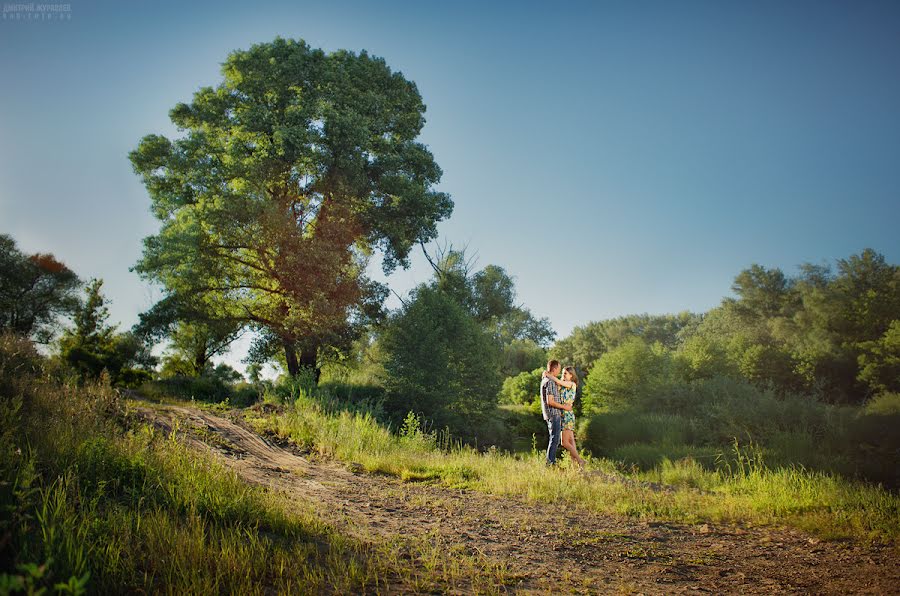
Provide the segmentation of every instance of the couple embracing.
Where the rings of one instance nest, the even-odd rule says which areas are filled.
[[[562,371],[562,379],[558,378],[561,370],[560,363],[556,360],[550,360],[547,365],[547,369],[543,372],[540,390],[541,404],[543,418],[547,423],[550,436],[546,458],[548,466],[555,464],[557,448],[561,445],[568,451],[572,459],[583,470],[585,462],[577,453],[574,434],[575,426],[575,418],[573,410],[577,387],[578,379],[573,367],[569,366]]]

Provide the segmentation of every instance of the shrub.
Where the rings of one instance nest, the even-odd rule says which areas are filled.
[[[415,293],[414,297],[386,327],[381,343],[386,355],[385,408],[397,422],[411,410],[423,415],[439,428],[449,426],[454,434],[469,440],[474,439],[473,428],[495,413],[500,382],[499,373],[499,345],[472,317],[466,310],[441,290],[423,285]]]
[[[141,392],[152,398],[173,397],[184,400],[193,400],[217,403],[230,398],[232,394],[231,388],[222,381],[218,379],[206,376],[193,377],[187,376],[175,376],[151,381],[141,386]]]
[[[506,404],[529,405],[539,399],[540,387],[543,368],[537,368],[529,372],[523,372],[514,376],[508,377],[504,380],[499,396],[500,403]]]
[[[585,384],[583,411],[589,414],[605,408],[614,410],[644,405],[675,378],[676,365],[671,353],[659,343],[649,344],[636,336],[626,340],[620,345],[602,356],[592,367]]]
[[[652,413],[630,412],[608,412],[596,414],[587,418],[581,425],[579,432],[579,438],[582,445],[598,456],[607,456],[620,446],[638,443],[651,443],[661,445],[679,445],[693,442],[698,439],[695,421],[677,415]]]

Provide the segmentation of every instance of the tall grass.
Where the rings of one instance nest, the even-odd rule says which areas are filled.
[[[494,592],[507,580],[505,569],[470,555],[447,556],[438,564],[430,564],[446,550],[435,536],[411,537],[401,544],[389,540],[352,538],[325,524],[313,504],[285,499],[248,484],[210,456],[197,453],[180,442],[130,418],[109,382],[84,385],[65,384],[45,369],[26,341],[0,336],[0,508],[0,593],[48,591],[76,593],[166,592],[171,593],[351,593],[389,589],[437,591],[458,588]]]

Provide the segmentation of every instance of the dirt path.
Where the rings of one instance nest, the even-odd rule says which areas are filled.
[[[900,566],[895,548],[866,546],[842,542],[820,542],[796,531],[644,522],[625,517],[567,511],[565,507],[417,483],[405,483],[396,478],[366,474],[340,462],[310,460],[259,436],[236,422],[209,412],[180,406],[140,406],[137,413],[167,431],[177,421],[195,447],[211,450],[249,482],[258,483],[294,498],[326,504],[321,509],[326,519],[341,529],[369,539],[433,533],[449,547],[478,553],[509,566],[519,582],[510,591],[606,593],[615,592],[654,594],[693,593],[829,593],[900,594]]]

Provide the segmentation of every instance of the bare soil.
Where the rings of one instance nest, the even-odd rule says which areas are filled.
[[[305,456],[289,445],[261,436],[241,424],[239,415],[225,417],[187,406],[138,406],[137,414],[169,432],[177,421],[187,440],[197,448],[209,450],[246,480],[298,500],[319,503],[322,517],[340,530],[367,540],[390,540],[398,537],[431,535],[456,552],[473,552],[507,566],[514,580],[503,589],[513,592],[682,594],[707,593],[900,594],[900,565],[896,546],[870,545],[847,541],[822,541],[791,529],[647,522],[623,516],[602,515],[560,504],[547,504],[465,490],[457,490],[431,483],[409,483],[393,477],[364,473],[360,466]]]

